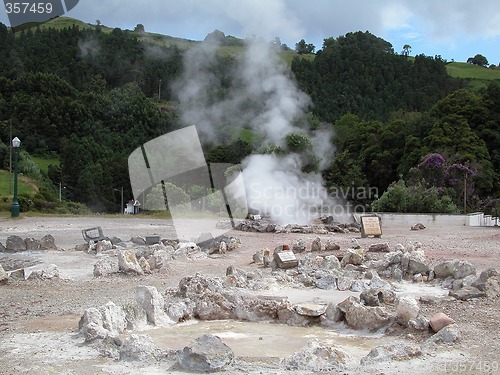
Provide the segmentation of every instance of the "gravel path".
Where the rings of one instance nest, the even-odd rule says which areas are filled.
[[[255,271],[255,265],[251,264],[252,254],[266,247],[272,249],[279,245],[303,238],[309,246],[316,235],[231,232],[243,242],[240,248],[224,257],[171,262],[167,272],[141,277],[116,276],[96,280],[91,276],[95,257],[74,250],[76,245],[84,243],[81,230],[101,225],[105,235],[129,240],[133,236],[147,236],[158,235],[166,239],[174,234],[172,223],[167,220],[130,217],[27,217],[14,220],[7,218],[0,219],[0,242],[4,244],[9,235],[17,235],[39,239],[48,233],[54,236],[56,244],[62,250],[42,253],[30,253],[14,256],[0,253],[0,263],[5,264],[18,256],[17,261],[51,263],[58,265],[63,276],[61,280],[14,282],[0,287],[0,374],[40,373],[57,373],[58,366],[69,366],[66,373],[79,374],[92,374],[104,370],[108,373],[135,373],[129,367],[119,368],[96,355],[91,348],[81,347],[82,339],[77,336],[78,320],[86,308],[100,306],[111,300],[120,305],[133,301],[137,285],[153,285],[161,291],[177,284],[182,277],[199,272],[209,275],[222,276],[229,265]],[[403,362],[402,373],[412,368],[414,373],[494,373],[494,363],[499,363],[500,344],[499,340],[500,302],[498,297],[494,299],[479,299],[466,302],[454,301],[421,306],[426,317],[441,311],[456,319],[462,331],[462,340],[452,347],[441,349],[440,355],[428,356],[425,360],[432,364],[424,368],[419,361]],[[380,242],[387,242],[391,245],[420,242],[427,257],[434,263],[447,259],[462,259],[473,263],[479,271],[493,267],[500,271],[500,228],[430,227],[420,231],[412,231],[406,226],[385,227],[382,239],[362,238],[355,234],[319,235],[324,240],[333,237],[343,250],[349,247],[352,238],[356,236],[363,247]],[[394,338],[420,342],[429,335],[406,337],[408,332],[394,333]],[[66,355],[52,356],[58,350],[64,351]],[[463,363],[462,367],[452,368],[451,363]],[[397,363],[392,367],[395,374],[400,368]],[[360,352],[366,354],[368,349],[363,347]],[[187,221],[186,225],[193,226],[193,222]],[[290,331],[290,338],[296,334]]]

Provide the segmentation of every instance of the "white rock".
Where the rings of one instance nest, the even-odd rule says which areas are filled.
[[[195,340],[190,346],[186,346],[183,350],[179,350],[177,355],[178,359],[178,364],[185,370],[196,372],[216,372],[221,371],[234,360],[234,353],[227,345],[222,342],[218,336],[210,335],[203,335]]]
[[[95,265],[94,264],[94,269],[93,273],[94,277],[104,277],[119,272],[119,268],[117,259],[106,256],[102,257],[101,256]]]
[[[4,269],[0,263],[0,283],[4,283],[8,281],[8,275],[6,271]]]
[[[136,298],[137,302],[141,305],[146,312],[147,320],[151,325],[161,326],[173,323],[173,321],[165,314],[164,309],[164,300],[162,296],[155,287],[149,286],[138,286],[136,290]]]
[[[305,346],[288,358],[283,359],[281,366],[290,371],[304,371],[316,373],[337,373],[340,368],[345,364],[348,358],[348,354],[340,348],[327,344],[322,344],[316,339],[311,339]]]
[[[140,275],[144,275],[144,272],[141,267],[133,250],[123,250],[118,253],[118,260],[119,270],[124,273],[132,273]]]
[[[407,324],[412,319],[416,319],[420,311],[419,303],[412,297],[401,297],[398,303],[396,313],[399,320],[405,324]]]
[[[132,334],[124,340],[122,345],[120,349],[120,360],[137,361],[145,362],[152,361],[156,361],[161,359],[162,354],[162,350],[155,344],[150,336],[142,334],[140,335],[136,334]]]

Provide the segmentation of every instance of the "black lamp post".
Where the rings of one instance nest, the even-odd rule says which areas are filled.
[[[19,149],[21,142],[18,137],[15,137],[12,141],[12,146],[14,149],[14,193],[13,200],[11,208],[11,217],[18,217],[20,213],[20,206],[18,200],[17,192],[18,174],[18,157]]]

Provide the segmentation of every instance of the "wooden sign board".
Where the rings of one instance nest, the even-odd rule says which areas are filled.
[[[381,220],[380,217],[376,216],[361,216],[361,237],[364,238],[372,235],[375,237],[380,238],[382,234],[381,224]]]

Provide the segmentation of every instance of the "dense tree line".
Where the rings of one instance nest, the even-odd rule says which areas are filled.
[[[367,32],[355,32],[335,39],[331,38],[325,39],[323,49],[319,51],[313,61],[297,58],[293,61],[292,69],[301,88],[311,96],[315,105],[313,111],[324,121],[334,122],[346,113],[353,113],[366,120],[387,120],[391,112],[402,109],[406,111],[426,111],[438,100],[460,87],[460,81],[451,78],[446,72],[445,62],[439,58],[416,56],[414,60],[395,54],[391,44]]]
[[[388,121],[366,121],[353,114],[345,114],[333,124],[336,134],[337,156],[324,176],[329,186],[340,186],[346,189],[355,186],[376,187],[380,195],[393,185],[395,181],[401,182],[392,189],[394,194],[408,188],[407,195],[421,204],[420,208],[410,205],[405,209],[420,212],[429,212],[431,206],[415,196],[434,196],[447,199],[434,205],[437,211],[446,205],[449,212],[477,209],[492,209],[487,204],[500,193],[500,161],[499,157],[500,137],[499,97],[500,87],[499,83],[492,83],[484,93],[480,94],[461,89],[440,100],[428,112],[395,112]],[[375,205],[376,209],[390,210],[401,206],[392,201],[385,205]],[[378,197],[358,198],[350,197],[363,205]]]
[[[168,82],[176,77],[182,66],[181,52],[176,48],[166,48],[146,45],[124,31],[116,29],[109,34],[96,30],[82,30],[75,28],[61,30],[27,31],[15,36],[2,25],[0,33],[0,138],[3,142],[8,143],[11,131],[22,139],[23,150],[39,155],[56,154],[60,157],[60,168],[52,168],[48,171],[54,185],[64,185],[66,197],[86,204],[96,211],[115,211],[119,208],[120,197],[114,189],[124,187],[126,199],[131,197],[127,164],[127,159],[131,151],[145,142],[178,126],[175,112],[159,105],[150,98],[157,98],[160,78],[164,81],[162,96],[169,99]]]
[[[394,192],[373,208],[396,207],[418,210],[414,205],[423,199],[394,204],[395,196],[428,196],[435,200],[424,204],[436,210],[455,211],[463,207],[462,180],[466,181],[469,208],[480,208],[481,200],[499,194],[500,138],[500,85],[492,84],[483,92],[477,93],[461,89],[461,82],[447,76],[443,59],[423,56],[410,57],[395,54],[389,43],[368,33],[356,32],[337,38],[326,38],[323,46],[312,61],[297,57],[290,66],[299,86],[311,96],[313,105],[306,130],[329,127],[335,131],[336,155],[323,175],[328,187],[356,187],[377,188],[378,195],[362,196],[352,189],[349,198],[368,207],[386,192]],[[180,126],[170,85],[182,72],[184,52],[174,47],[162,47],[138,40],[134,33],[115,29],[108,34],[99,29],[29,30],[15,35],[0,24],[0,138],[5,144],[9,141],[10,129],[22,136],[23,149],[34,154],[58,154],[61,166],[48,168],[53,185],[64,184],[67,198],[84,203],[96,211],[117,211],[121,195],[115,191],[123,186],[126,199],[131,198],[127,161],[129,153],[145,142]],[[259,143],[232,136],[222,142],[205,145],[207,161],[236,164],[253,152],[260,152]],[[221,56],[211,72],[222,84],[213,88],[208,95],[221,98],[232,84],[229,72],[234,69],[235,57]],[[306,160],[307,172],[317,169],[318,160],[308,154],[309,141],[300,133],[287,135],[285,152],[298,152]],[[230,123],[223,123],[219,131],[233,135]],[[0,162],[5,169],[5,145],[0,144]],[[441,155],[440,169],[435,171],[433,162],[440,159],[428,155]],[[436,173],[442,177],[438,181],[428,177]]]

